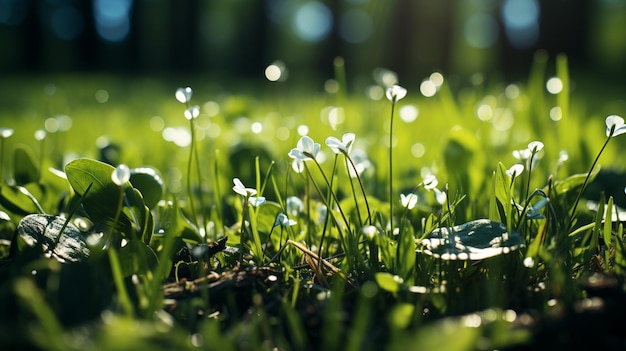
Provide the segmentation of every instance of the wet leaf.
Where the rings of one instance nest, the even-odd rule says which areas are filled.
[[[17,232],[19,237],[25,245],[32,247],[41,246],[45,254],[54,258],[60,262],[78,262],[86,259],[89,255],[89,250],[83,239],[82,233],[76,226],[69,222],[64,226],[67,218],[51,215],[32,214],[23,218],[18,225]]]
[[[479,260],[511,252],[523,246],[524,241],[520,233],[516,231],[508,233],[506,227],[503,223],[493,221],[486,219],[479,219],[452,227],[444,227],[435,229],[429,236],[421,241],[422,248],[417,251],[439,258],[446,260]]]

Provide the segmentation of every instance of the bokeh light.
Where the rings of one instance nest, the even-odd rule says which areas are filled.
[[[330,33],[333,23],[332,14],[328,7],[322,3],[317,1],[310,1],[301,6],[297,11],[294,18],[294,27],[296,35],[301,39],[308,42],[318,42],[325,39]]]
[[[93,0],[93,12],[95,20],[96,30],[99,36],[104,39],[111,42],[120,42],[125,40],[130,31],[130,14],[133,3],[133,0]]]

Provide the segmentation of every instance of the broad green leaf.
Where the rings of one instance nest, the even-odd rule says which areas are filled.
[[[130,240],[127,244],[119,249],[119,258],[124,278],[135,274],[145,274],[153,270],[157,266],[158,262],[157,256],[150,247],[140,240]]]
[[[41,246],[45,254],[54,258],[60,262],[78,262],[86,259],[89,255],[89,250],[83,239],[81,231],[73,224],[69,222],[65,225],[67,219],[59,216],[37,214],[33,214],[23,218],[18,225],[17,230],[18,236],[22,244],[32,247]]]
[[[375,274],[375,279],[380,288],[391,293],[395,293],[399,291],[403,283],[402,279],[399,277],[386,272],[379,272]]]
[[[131,184],[141,192],[146,206],[150,208],[154,208],[163,195],[164,190],[163,181],[158,171],[152,168],[145,167],[141,168],[131,169],[131,175],[130,180]]]
[[[17,185],[24,185],[30,183],[36,183],[39,179],[39,169],[31,150],[22,145],[17,145],[13,154],[14,159],[13,170],[13,179]]]
[[[22,215],[26,215],[34,213],[43,213],[41,206],[33,192],[37,193],[39,195],[41,194],[41,190],[38,184],[31,183],[25,186],[21,186],[17,185],[13,186],[6,186],[0,187],[0,205],[4,207],[7,210],[16,214]]]
[[[570,176],[566,179],[554,182],[554,190],[557,194],[561,194],[575,189],[582,186],[587,176],[587,173],[583,173],[581,174],[577,174]],[[590,174],[588,182],[593,181],[600,171],[601,168],[599,164]]]
[[[519,232],[515,231],[508,232],[506,226],[502,223],[493,221],[486,219],[478,219],[458,226],[437,228],[425,239],[420,242],[424,246],[417,251],[445,260],[479,260],[499,255],[508,253],[524,246],[524,240],[522,236]]]
[[[122,197],[124,195],[116,184],[112,181],[111,176],[115,168],[102,162],[91,159],[82,158],[74,160],[69,163],[65,166],[65,170],[69,183],[78,195],[84,196],[87,188],[92,185],[91,189],[81,201],[85,210],[94,221],[100,222],[106,225],[113,226],[121,232],[126,233],[132,232],[132,221],[126,212],[121,212],[116,221],[116,213]]]

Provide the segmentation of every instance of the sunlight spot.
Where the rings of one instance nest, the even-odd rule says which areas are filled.
[[[477,112],[477,117],[482,121],[488,121],[492,119],[493,113],[492,107],[486,104],[482,104],[478,107]]]
[[[420,85],[420,91],[424,97],[431,97],[435,95],[437,91],[437,87],[436,86],[430,79],[425,79]]]
[[[548,80],[546,84],[546,88],[550,94],[557,94],[561,92],[563,88],[563,84],[561,80],[557,77],[553,77]]]
[[[277,128],[275,133],[277,138],[278,139],[282,141],[287,141],[290,135],[290,133],[289,128],[285,127],[286,126],[282,126],[278,128]]]
[[[434,72],[430,75],[429,80],[438,88],[443,85],[444,81],[444,79],[443,75],[439,72]]]
[[[317,1],[309,1],[298,9],[295,15],[295,31],[299,38],[305,41],[312,42],[317,42],[323,40],[329,35],[332,25],[332,14],[328,7],[322,3]]]
[[[222,131],[220,126],[218,125],[220,124],[211,124],[210,127],[207,128],[206,133],[207,136],[214,139],[220,136]]]
[[[554,299],[551,299],[547,301],[547,305],[551,307],[553,307],[557,305],[558,304],[558,300]]]
[[[48,118],[47,118],[44,123],[45,130],[49,133],[56,133],[59,129],[59,124],[57,119],[52,117]]]
[[[265,75],[268,80],[274,82],[272,81],[277,81],[280,77],[280,69],[278,66],[274,65],[269,65],[265,70]]]
[[[463,320],[466,327],[471,327],[475,328],[479,327],[482,323],[482,318],[477,314],[471,314],[464,317]]]
[[[343,108],[339,107],[332,107],[328,113],[328,118],[330,125],[333,130],[337,130],[336,129],[337,126],[344,122],[345,118],[345,114]]]
[[[512,46],[518,49],[526,49],[532,47],[537,41],[539,37],[539,19],[540,9],[537,0],[505,0],[501,10],[501,15],[503,22],[506,35]]]
[[[523,265],[528,268],[530,268],[534,267],[535,263],[534,259],[531,257],[526,257],[523,261]]]
[[[96,31],[101,38],[111,42],[120,42],[126,39],[130,31],[130,17],[133,4],[133,0],[93,0],[93,13],[95,20]]]
[[[150,125],[150,127],[153,131],[158,132],[162,131],[165,126],[165,122],[163,118],[159,116],[155,116],[151,118],[149,123]]]
[[[309,127],[306,125],[301,125],[297,127],[297,131],[300,136],[304,136],[308,135],[309,131]]]
[[[558,121],[562,119],[562,111],[560,107],[556,106],[556,107],[551,108],[549,113],[550,119],[554,121]]]
[[[416,158],[420,158],[424,156],[425,152],[425,148],[423,144],[419,143],[416,143],[411,146],[411,154]]]
[[[338,92],[339,90],[339,83],[334,79],[328,79],[324,84],[324,89],[327,93],[332,94],[334,94]]]
[[[179,127],[173,128],[175,127],[168,127],[162,130],[162,137],[167,141],[172,142],[180,147],[186,147],[190,145],[191,141],[191,136],[189,132],[186,128]]]
[[[100,89],[96,91],[95,96],[96,101],[100,103],[106,103],[109,99],[109,92],[103,89]]]
[[[251,126],[251,131],[255,134],[259,134],[261,133],[263,129],[263,125],[259,122],[253,122]]]
[[[34,136],[37,141],[41,141],[45,139],[46,135],[47,135],[45,130],[39,129],[35,131]]]
[[[492,121],[494,128],[499,131],[504,131],[509,130],[513,126],[514,122],[514,118],[513,114],[511,110],[507,108],[497,108],[495,111],[493,120]]]
[[[519,97],[520,91],[519,87],[515,84],[509,84],[505,89],[505,95],[508,99],[513,100]]]
[[[402,121],[406,123],[410,123],[414,121],[418,118],[419,112],[418,108],[414,105],[403,105],[399,110],[399,115]]]
[[[506,309],[508,310],[504,311],[503,319],[508,322],[513,322],[515,321],[517,317],[517,313],[514,310],[510,309]]]
[[[240,116],[234,120],[232,124],[233,127],[232,130],[238,133],[243,133],[249,130],[250,128],[250,122],[248,118],[243,116]]]
[[[220,111],[220,107],[218,103],[213,101],[208,101],[203,105],[203,109],[205,114],[210,117],[214,117],[218,115]]]
[[[371,85],[373,86],[369,86],[366,90],[366,96],[371,99],[376,101],[380,100],[384,97],[385,93],[384,89],[380,86],[376,85]]]

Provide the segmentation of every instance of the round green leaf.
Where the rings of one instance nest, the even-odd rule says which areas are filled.
[[[131,184],[141,192],[146,206],[150,208],[154,208],[163,195],[164,190],[163,181],[159,173],[153,168],[144,167],[140,168],[131,169],[131,175],[130,180]]]

